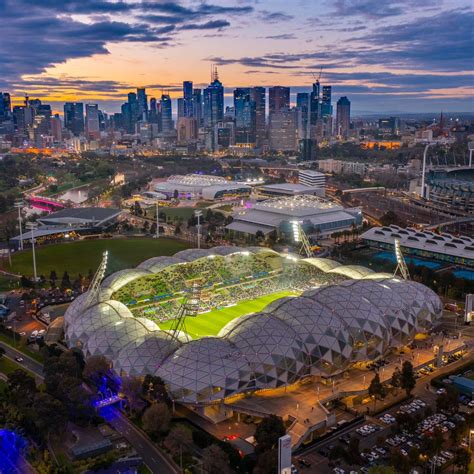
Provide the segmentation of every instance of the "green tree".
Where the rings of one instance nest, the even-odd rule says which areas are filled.
[[[368,474],[397,474],[397,472],[393,466],[389,466],[378,465],[374,466],[373,466],[368,469]]]
[[[150,399],[164,402],[170,404],[171,401],[164,382],[160,377],[149,374],[147,374],[144,378],[142,386],[142,395]]]
[[[254,435],[256,442],[258,452],[268,451],[275,448],[277,445],[278,439],[286,433],[285,427],[281,418],[275,415],[270,415],[269,417],[265,417],[257,427]]]
[[[460,447],[455,450],[454,455],[454,465],[460,467],[462,473],[466,473],[468,472],[468,468],[471,461],[471,455],[468,450]]]
[[[440,411],[445,410],[449,412],[453,413],[457,411],[459,406],[459,393],[455,388],[451,386],[447,386],[446,392],[437,396],[436,403],[437,410]]]
[[[390,380],[390,384],[394,389],[395,387],[396,392],[398,392],[398,389],[401,385],[401,379],[402,377],[400,369],[397,366],[394,371]]]
[[[35,415],[34,420],[35,424],[40,432],[45,436],[52,434],[61,434],[66,425],[67,421],[67,413],[65,408],[61,402],[47,393],[38,393],[35,397],[33,407]]]
[[[173,427],[165,439],[164,444],[167,449],[171,452],[173,456],[177,455],[181,452],[186,452],[191,445],[192,441],[192,434],[190,429],[183,425],[180,424]]]
[[[377,399],[381,399],[385,398],[386,394],[385,386],[381,383],[379,374],[377,373],[376,373],[369,386],[368,391],[369,396],[373,399],[374,403],[374,408],[375,410],[376,401]]]
[[[2,347],[0,347],[0,360],[1,360],[3,356],[4,356],[6,352],[4,348]]]
[[[229,456],[216,444],[212,444],[202,450],[202,466],[204,471],[208,474],[229,474],[232,472],[229,466]]]
[[[277,449],[271,449],[266,451],[262,452],[258,455],[257,463],[254,469],[253,474],[273,474],[278,471],[278,453]]]
[[[144,412],[142,418],[143,428],[147,433],[155,435],[159,433],[167,431],[171,420],[171,415],[170,410],[166,404],[161,402],[151,404]]]
[[[92,382],[96,387],[100,386],[102,382],[102,377],[110,375],[110,364],[105,357],[101,355],[92,356],[87,359],[83,372],[83,376],[88,380]]]
[[[406,392],[407,396],[409,396],[416,385],[416,380],[414,371],[412,363],[409,361],[405,361],[402,366],[401,375],[401,386]]]

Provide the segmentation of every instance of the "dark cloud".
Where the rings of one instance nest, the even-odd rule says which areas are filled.
[[[424,9],[440,4],[440,0],[392,0],[388,1],[374,0],[336,0],[334,3],[334,13],[343,16],[362,16],[374,19],[396,16],[401,15],[420,7]]]
[[[267,23],[287,22],[293,19],[294,18],[293,16],[286,13],[280,12],[272,12],[265,10],[261,10],[259,14],[260,19]]]
[[[291,33],[283,33],[285,34],[272,35],[261,37],[257,37],[260,38],[264,39],[283,40],[291,40],[296,38],[297,37],[293,34]]]
[[[215,20],[200,24],[193,24],[185,25],[180,29],[185,30],[200,30],[221,29],[230,26],[229,22],[225,20]]]

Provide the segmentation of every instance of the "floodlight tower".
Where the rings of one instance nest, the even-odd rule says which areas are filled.
[[[469,155],[469,167],[472,167],[472,160],[474,148],[474,142],[470,142],[468,143]]]
[[[425,147],[425,149],[423,155],[423,163],[422,172],[421,191],[421,198],[424,199],[425,197],[425,183],[426,163],[428,150],[432,143],[428,143]]]
[[[196,210],[195,212],[194,210],[194,214],[197,218],[197,227],[196,225],[197,231],[197,245],[198,249],[200,249],[201,231],[201,224],[200,219],[203,214],[204,213],[200,210]]]
[[[156,229],[155,238],[157,238],[158,239],[160,235],[159,234],[159,202],[157,199],[156,204]]]
[[[35,246],[35,241],[34,232],[38,225],[37,223],[30,222],[26,224],[26,228],[31,231],[31,234],[32,252],[33,262],[34,282],[37,282],[37,269],[36,265]]]
[[[102,260],[90,284],[87,294],[86,300],[84,305],[85,309],[92,305],[99,292],[101,282],[105,275],[107,265],[108,261],[108,251],[106,250],[103,254]]]
[[[24,202],[20,199],[16,200],[14,205],[18,210],[18,222],[19,226],[20,244],[20,250],[23,250],[23,238],[22,223],[22,219],[21,210],[24,206]]]
[[[308,258],[314,257],[309,240],[301,225],[302,221],[295,220],[290,222],[292,226],[293,236],[294,241],[301,244],[299,251],[302,253],[304,252]]]
[[[396,276],[398,272],[399,272],[404,280],[410,280],[410,277],[408,269],[401,249],[400,240],[396,237],[394,241],[395,254],[397,262],[397,266],[394,273],[394,276]]]

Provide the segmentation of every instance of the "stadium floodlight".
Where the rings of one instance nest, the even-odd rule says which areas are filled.
[[[469,155],[469,167],[472,167],[472,159],[474,148],[474,142],[470,142],[468,143]]]
[[[300,227],[301,221],[296,221],[296,220],[290,222],[292,226],[293,236],[294,241],[298,243],[301,242],[301,236]]]
[[[197,231],[197,245],[198,249],[200,249],[201,231],[201,226],[200,219],[203,214],[203,212],[199,210],[195,210],[197,211],[194,211],[194,214],[197,218],[197,227],[196,225]]]
[[[36,265],[35,246],[35,240],[34,233],[35,229],[37,229],[38,225],[37,223],[29,222],[26,225],[26,229],[30,230],[31,234],[32,251],[33,263],[34,280],[36,283],[37,279],[37,269]]]

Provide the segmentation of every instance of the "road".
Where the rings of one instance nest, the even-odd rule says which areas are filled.
[[[5,350],[5,357],[9,358],[17,363],[22,367],[33,373],[36,377],[41,383],[43,380],[43,365],[27,355],[5,343],[0,342],[0,346]],[[19,363],[14,359],[17,357],[23,357],[23,363]]]
[[[173,474],[181,472],[174,467],[149,438],[142,432],[117,409],[110,406],[102,409],[100,413],[110,425],[114,427],[118,433],[128,440],[128,441],[142,458],[144,462],[153,474]]]

